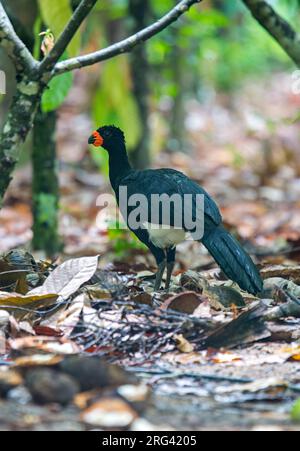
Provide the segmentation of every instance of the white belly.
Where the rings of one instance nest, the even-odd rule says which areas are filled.
[[[147,230],[151,241],[156,247],[164,249],[172,248],[176,246],[182,242],[186,240],[186,232],[182,229],[175,228],[167,226],[159,226],[150,224],[145,222],[144,226]]]

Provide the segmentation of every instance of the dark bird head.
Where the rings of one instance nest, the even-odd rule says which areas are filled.
[[[88,143],[97,147],[102,147],[109,151],[120,148],[120,145],[125,146],[125,138],[124,134],[122,130],[115,126],[103,126],[93,132],[89,139]]]

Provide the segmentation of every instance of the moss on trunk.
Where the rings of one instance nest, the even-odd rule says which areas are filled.
[[[40,109],[36,116],[34,125],[33,146],[33,153],[32,157],[33,165],[33,216],[34,220],[33,231],[34,235],[33,242],[33,248],[36,250],[44,250],[49,257],[54,256],[61,248],[61,243],[58,234],[58,216],[59,188],[57,172],[56,145],[55,137],[56,125],[56,112],[42,113]]]

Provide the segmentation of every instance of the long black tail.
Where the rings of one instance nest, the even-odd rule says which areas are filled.
[[[226,276],[238,284],[240,288],[250,293],[255,295],[261,292],[263,288],[263,282],[258,270],[250,257],[243,249],[239,243],[224,227],[220,225],[203,238],[202,242],[219,265]]]

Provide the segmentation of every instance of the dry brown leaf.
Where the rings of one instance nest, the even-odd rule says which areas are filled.
[[[261,391],[265,391],[276,388],[281,388],[285,389],[288,385],[286,381],[276,378],[271,378],[267,379],[260,379],[254,382],[243,384],[232,384],[229,386],[224,386],[216,387],[216,393],[220,394],[224,394],[237,392],[241,392],[256,393]]]
[[[20,321],[19,324],[19,331],[24,334],[25,333],[27,335],[36,335],[36,333],[32,326],[31,325],[28,321]]]
[[[202,364],[206,363],[205,360],[204,356],[200,353],[195,352],[185,353],[173,352],[175,353],[167,353],[163,358],[169,362],[177,364],[186,365]]]
[[[13,314],[18,316],[18,317],[27,315],[31,309],[33,311],[43,307],[48,307],[55,304],[57,300],[58,296],[55,294],[33,294],[23,295],[15,293],[0,292],[0,307],[1,309],[10,311]]]
[[[35,325],[34,328],[35,335],[53,337],[61,337],[63,336],[63,332],[61,330],[53,329],[52,327],[48,327],[44,325]]]
[[[152,306],[152,295],[146,292],[140,292],[142,293],[137,293],[131,296],[131,300],[138,304],[140,304]]]
[[[56,293],[60,298],[67,299],[77,291],[82,285],[90,280],[96,272],[98,265],[98,255],[93,257],[86,257],[75,259],[71,259],[67,261],[54,270],[46,280],[43,286],[37,288],[28,293],[31,295],[50,293]]]
[[[288,361],[299,362],[300,362],[300,354],[294,354],[296,355],[292,355],[288,360]]]
[[[175,339],[178,350],[179,350],[183,353],[189,353],[193,351],[194,349],[194,345],[191,344],[184,336],[180,334],[181,335],[174,335],[174,339]]]
[[[235,354],[228,352],[221,352],[214,355],[210,358],[210,361],[217,364],[224,364],[231,363],[235,362],[242,361],[242,359],[240,355]]]
[[[80,349],[73,341],[62,338],[60,339],[44,336],[30,336],[28,337],[19,338],[12,340],[8,340],[12,350],[22,351],[23,350],[32,350],[36,353],[37,350],[46,353],[50,354],[67,355],[72,355],[80,352]]]
[[[23,367],[48,366],[52,366],[56,365],[62,361],[64,356],[60,356],[48,354],[45,355],[41,354],[33,354],[35,355],[20,357],[14,360],[13,365],[14,367],[18,367],[22,368]]]
[[[3,272],[0,273],[0,288],[3,289],[14,287],[15,291],[16,291],[21,294],[25,294],[28,292],[28,288],[26,280],[26,276],[29,272],[30,271],[26,270],[20,269],[22,270],[11,270]]]
[[[86,290],[89,296],[92,300],[110,300],[112,297],[111,293],[109,290],[105,289],[98,285],[92,285],[86,287]]]
[[[185,292],[174,296],[168,299],[159,307],[163,310],[172,309],[184,313],[189,314],[193,314],[197,307],[201,304],[202,300],[200,296],[193,292]]]
[[[274,278],[278,277],[282,278],[286,278],[295,282],[296,283],[300,283],[300,265],[290,266],[279,265],[275,266],[269,266],[261,270],[261,274],[264,280],[265,279]]]
[[[55,39],[53,33],[52,34],[50,30],[45,31],[47,32],[43,32],[39,34],[39,36],[43,36],[42,44],[41,45],[41,49],[44,56],[46,56],[50,53],[53,48],[55,44]]]
[[[212,316],[211,307],[208,301],[204,301],[199,305],[193,313],[193,317],[202,318],[211,318]]]
[[[69,306],[62,311],[57,312],[39,324],[43,327],[49,327],[50,329],[54,329],[54,331],[60,331],[64,336],[69,337],[78,323],[79,319],[84,307],[85,298],[85,294],[81,294],[73,300]]]
[[[1,386],[7,386],[11,388],[14,387],[21,385],[23,383],[23,379],[22,377],[17,371],[11,370],[8,371],[4,370],[5,371],[0,371],[0,382]]]

